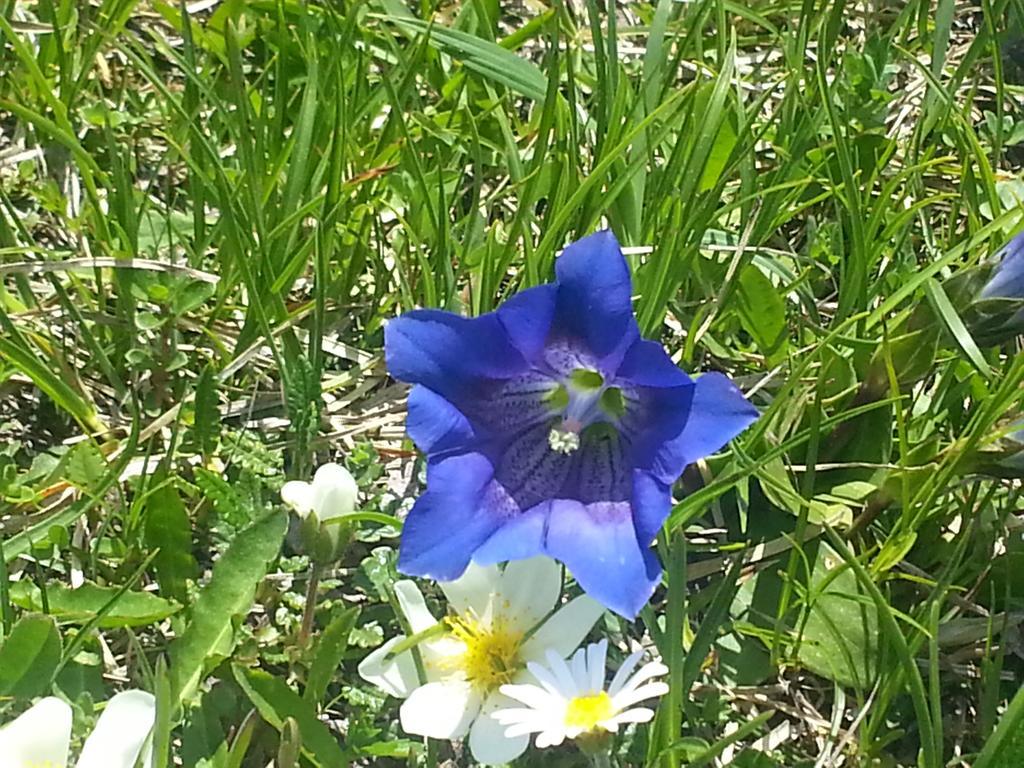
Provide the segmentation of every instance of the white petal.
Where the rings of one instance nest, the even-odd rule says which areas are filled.
[[[457,739],[465,735],[480,709],[481,697],[466,681],[444,681],[429,683],[413,691],[400,708],[400,719],[402,727],[407,733],[441,739]]]
[[[72,710],[68,704],[54,697],[48,697],[41,700],[15,720],[0,730],[0,766],[46,765],[55,768],[66,768],[72,725]]]
[[[508,619],[511,626],[524,632],[531,630],[547,616],[557,604],[562,588],[561,565],[547,557],[534,557],[508,563],[503,573],[498,591],[498,611]]]
[[[609,720],[601,723],[601,727],[605,727],[609,730],[615,730],[605,724],[645,723],[650,721],[654,716],[654,710],[643,707],[638,708],[633,708],[619,713]]]
[[[607,649],[608,643],[607,639],[602,639],[598,643],[590,644],[587,650],[587,664],[590,677],[589,682],[589,689],[596,692],[604,689],[604,681]]]
[[[310,483],[302,481],[289,481],[282,486],[280,494],[283,503],[292,509],[300,518],[305,518],[313,510],[313,490]]]
[[[539,733],[535,743],[538,748],[545,748],[560,745],[565,739],[567,735],[565,730],[558,726],[553,725],[550,729]]]
[[[612,698],[613,706],[617,709],[623,709],[644,700],[661,696],[669,691],[669,686],[663,682],[652,682],[641,686],[624,690]]]
[[[156,718],[156,702],[152,694],[132,689],[118,694],[108,701],[92,733],[86,741],[76,768],[133,768],[150,736]]]
[[[391,648],[406,639],[403,634],[391,639],[365,657],[358,666],[358,672],[363,679],[379,688],[389,695],[404,699],[420,684],[414,660],[410,651],[404,651],[388,661],[385,660]]]
[[[426,605],[424,596],[415,583],[410,580],[401,580],[394,583],[394,590],[401,609],[409,624],[412,632],[416,634],[432,627],[438,622]]]
[[[553,695],[547,690],[539,686],[528,684],[508,684],[501,686],[500,691],[506,696],[536,710],[555,710],[562,701],[561,697]]]
[[[482,618],[486,613],[490,600],[497,590],[501,576],[497,565],[482,566],[471,562],[461,576],[453,581],[438,582],[453,610],[460,615],[471,615]]]
[[[626,694],[632,691],[645,682],[653,678],[661,676],[669,673],[667,667],[659,662],[650,662],[646,664],[623,685],[620,691],[616,695]]]
[[[312,484],[312,507],[321,521],[350,514],[354,510],[358,494],[358,487],[354,479],[347,469],[337,464],[324,464],[316,471]]]
[[[629,655],[619,668],[613,678],[608,688],[608,692],[610,696],[614,697],[625,684],[632,672],[643,655],[643,651],[637,651]]]
[[[580,648],[573,654],[570,666],[576,689],[582,693],[590,690],[590,676],[588,672],[587,662],[588,648]]]
[[[541,664],[534,662],[527,662],[528,671],[553,697],[563,700],[570,698],[574,695],[573,691],[564,689],[557,677],[553,674],[549,668]]]
[[[553,649],[562,658],[569,657],[605,611],[601,605],[586,595],[581,595],[563,606],[548,619],[524,644],[522,650],[523,657],[529,660],[544,660],[547,649]]]
[[[548,668],[558,683],[560,690],[565,694],[567,699],[575,698],[580,692],[576,685],[575,680],[568,664],[558,655],[556,651],[548,649],[547,655]]]
[[[471,727],[469,738],[469,746],[474,758],[480,763],[488,765],[502,765],[515,759],[524,753],[529,743],[529,736],[525,734],[511,737],[507,735],[505,727],[492,716],[495,711],[514,703],[510,698],[496,692],[488,696],[479,715]]]

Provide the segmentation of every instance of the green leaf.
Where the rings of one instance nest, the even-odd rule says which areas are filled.
[[[32,352],[15,343],[13,339],[0,338],[0,361],[5,360],[31,379],[35,385],[59,407],[67,412],[82,424],[91,429],[102,429],[102,425],[97,418],[94,407],[80,394],[71,388],[64,379],[58,376]]]
[[[149,494],[146,500],[145,539],[148,546],[159,551],[155,556],[154,563],[162,593],[184,604],[188,602],[187,581],[196,577],[197,566],[192,554],[192,540],[191,521],[176,487],[170,484],[164,484]]]
[[[101,481],[107,469],[107,464],[102,454],[98,448],[92,441],[86,440],[74,445],[68,456],[65,474],[66,479],[72,484],[83,490],[88,490]]]
[[[207,364],[202,371],[195,386],[194,415],[194,422],[193,431],[200,450],[204,456],[208,456],[214,452],[219,438],[221,419],[218,403],[218,383],[212,364]]]
[[[744,329],[753,339],[757,347],[766,356],[766,365],[771,366],[781,361],[785,354],[787,343],[786,310],[784,302],[771,282],[757,266],[747,265],[740,273],[738,284],[737,301],[740,320]]]
[[[223,556],[215,564],[210,581],[202,590],[194,605],[191,622],[180,637],[170,646],[172,704],[178,705],[195,691],[210,660],[216,655],[230,652],[234,645],[234,618],[246,614],[251,607],[257,586],[265,575],[270,564],[277,556],[286,531],[287,517],[283,512],[274,512],[239,533]]]
[[[61,660],[62,642],[55,622],[51,617],[36,615],[26,615],[17,622],[0,648],[0,698],[10,697],[22,699],[28,699],[46,692]]]
[[[350,634],[358,619],[360,611],[356,606],[345,610],[334,617],[317,640],[315,648],[313,661],[310,667],[303,697],[310,703],[319,703],[326,693],[328,685],[336,672],[348,647]]]
[[[281,680],[261,670],[248,670],[237,665],[232,668],[236,679],[264,720],[280,731],[289,717],[299,724],[303,753],[324,768],[334,768],[347,765],[349,760],[339,743],[339,738],[330,732],[318,718],[314,706],[300,696]]]
[[[1024,687],[1021,687],[1014,696],[995,730],[973,764],[973,768],[1018,768],[1024,749]]]
[[[826,545],[820,545],[808,587],[809,595],[801,617],[804,622],[798,655],[801,662],[814,672],[849,687],[865,690],[870,687],[877,668],[878,648],[878,622],[877,613],[868,596],[860,586],[855,573],[845,566],[839,555]]]
[[[60,621],[79,624],[88,622],[97,617],[118,594],[119,588],[101,586],[88,582],[74,589],[58,584],[48,584],[46,593],[48,613]],[[147,592],[125,591],[98,621],[98,626],[102,628],[149,625],[168,617],[181,609],[178,604]],[[27,610],[43,611],[43,601],[40,589],[30,582],[21,581],[11,586],[11,602]]]
[[[415,32],[429,34],[429,44],[459,60],[469,69],[539,103],[544,103],[547,91],[547,78],[536,65],[495,43],[458,30],[449,29],[407,16],[388,15],[384,17],[406,32]]]

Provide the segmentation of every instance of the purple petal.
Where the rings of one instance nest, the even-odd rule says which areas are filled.
[[[547,522],[551,502],[547,501],[527,511],[511,517],[476,550],[472,560],[482,565],[489,565],[511,560],[525,559],[544,553]]]
[[[428,466],[428,489],[417,501],[404,522],[397,570],[408,575],[428,577],[440,580],[453,580],[462,574],[469,562],[472,554],[503,522],[502,514],[509,512],[491,503],[486,493],[493,475],[492,465],[483,455],[472,453],[445,458]]]
[[[1005,247],[1000,255],[1001,261],[996,267],[991,278],[982,290],[981,295],[982,299],[999,298],[1024,298],[1024,231],[1013,238]]]
[[[565,564],[580,585],[591,597],[624,617],[632,619],[650,598],[660,579],[661,568],[650,549],[639,545],[633,524],[630,506],[627,502],[601,502],[585,505],[577,501],[557,500],[552,503],[546,538],[547,554]]]
[[[673,439],[665,443],[655,454],[648,468],[652,475],[667,483],[674,482],[686,466],[717,451],[756,420],[759,414],[730,380],[720,373],[706,373],[696,380],[688,415],[682,431]]]
[[[647,472],[635,471],[633,475],[633,487],[632,504],[634,525],[638,542],[643,547],[649,546],[655,539],[666,519],[672,507],[671,486],[659,480]]]
[[[423,384],[457,405],[461,399],[479,387],[482,380],[511,378],[527,370],[528,365],[516,348],[510,343],[504,327],[494,313],[471,319],[438,310],[416,310],[402,315],[388,322],[385,328],[385,356],[388,369],[392,376],[408,383]]]
[[[692,379],[673,362],[660,343],[639,338],[627,351],[614,378],[636,386],[664,388],[692,385]]]
[[[451,403],[433,391],[421,385],[417,385],[411,390],[408,400],[407,432],[414,442],[424,453],[440,452],[464,446],[472,442],[475,438],[474,431],[464,415]]]
[[[556,261],[555,268],[558,284],[556,324],[558,329],[582,340],[597,357],[606,357],[619,349],[627,338],[631,341],[637,332],[631,304],[632,285],[628,266],[613,233],[604,230],[570,244]]]
[[[496,313],[503,326],[512,345],[528,360],[534,360],[541,354],[548,339],[554,316],[558,292],[556,284],[548,284],[530,288],[512,296],[499,307]]]

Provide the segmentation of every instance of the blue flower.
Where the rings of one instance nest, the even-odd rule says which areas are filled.
[[[1000,255],[1000,261],[995,267],[992,275],[981,291],[980,298],[985,299],[1024,299],[1024,231],[1013,238],[1003,249]]]
[[[402,535],[398,566],[403,573],[448,581],[459,577],[471,560],[484,565],[545,554],[563,563],[591,596],[622,616],[634,617],[654,592],[662,570],[650,546],[672,507],[671,486],[687,465],[718,450],[755,420],[758,414],[726,376],[710,372],[693,381],[673,363],[660,344],[642,339],[632,312],[630,271],[614,236],[606,230],[569,245],[555,263],[556,281],[520,292],[494,312],[470,319],[439,310],[415,310],[390,321],[385,330],[386,362],[394,378],[415,384],[409,396],[407,430],[427,458],[427,489],[410,511]]]

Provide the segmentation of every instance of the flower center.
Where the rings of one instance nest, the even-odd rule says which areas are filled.
[[[614,423],[625,413],[626,403],[622,390],[614,386],[608,386],[601,374],[596,371],[584,368],[577,368],[546,397],[559,419],[550,431],[548,441],[552,450],[566,455],[578,449],[580,444],[579,435],[584,429],[596,423]]]
[[[583,731],[594,731],[600,723],[612,717],[615,713],[611,698],[605,690],[597,693],[584,696],[575,697],[567,703],[564,715],[564,723],[566,727],[577,728]]]
[[[452,635],[465,644],[465,650],[457,662],[469,682],[484,692],[489,692],[512,681],[513,676],[524,666],[519,654],[523,638],[522,633],[511,629],[500,617],[487,625],[470,616],[455,616],[446,619]]]

